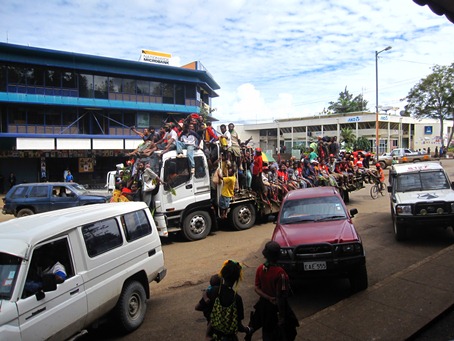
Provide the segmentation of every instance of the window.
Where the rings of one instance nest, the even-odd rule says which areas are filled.
[[[339,198],[334,196],[329,197],[312,198],[297,200],[289,200],[285,202],[284,206],[281,210],[281,215],[280,222],[283,224],[295,223],[305,221],[315,221],[328,218],[344,219],[347,217],[345,211]]]
[[[172,104],[174,104],[174,84],[168,83],[162,83],[163,95],[163,103]]]
[[[150,94],[154,96],[158,96],[158,97],[162,96],[161,82],[150,82]]]
[[[137,94],[148,95],[150,95],[150,84],[148,81],[142,80],[137,80]]]
[[[28,188],[28,187],[21,186],[17,186],[13,193],[11,194],[11,198],[13,199],[20,198],[24,198],[27,192]]]
[[[179,84],[176,84],[175,87],[175,104],[179,104],[184,105],[185,103],[185,99],[184,86]]]
[[[10,85],[25,85],[26,83],[25,77],[26,71],[26,69],[22,67],[16,66],[9,66],[8,69],[8,81]]]
[[[12,294],[14,290],[16,279],[19,272],[19,268],[22,262],[22,258],[5,253],[0,253],[0,299],[10,300]]]
[[[30,198],[35,197],[47,197],[48,193],[48,186],[33,186],[31,190],[29,196]]]
[[[104,76],[99,76],[95,75],[94,78],[94,90],[95,98],[106,99],[108,98],[107,86],[108,84],[108,78]]]
[[[61,86],[61,71],[49,69],[45,71],[45,83],[46,87],[53,87],[60,88]]]
[[[122,91],[122,79],[120,78],[114,78],[110,77],[109,80],[109,92],[117,93],[121,93]]]
[[[79,96],[82,97],[89,98],[93,98],[93,89],[94,79],[93,75],[89,74],[79,74]]]
[[[44,85],[44,69],[39,67],[32,67],[34,68],[29,68],[27,74],[27,83],[28,87],[32,87],[36,86],[43,87]]]
[[[67,238],[64,237],[45,244],[39,245],[33,250],[22,298],[28,297],[34,294],[42,287],[43,275],[53,274],[57,276],[62,277],[64,281],[74,276],[75,273],[73,265],[72,256]],[[57,289],[58,287],[58,280],[57,282]]]
[[[128,242],[138,239],[146,235],[151,234],[151,226],[144,211],[142,210],[136,212],[125,214],[122,219],[123,221],[126,238]]]
[[[195,166],[195,177],[198,178],[202,178],[206,176],[206,167],[205,169],[203,158],[199,156],[198,156],[194,158]]]
[[[62,87],[65,88],[71,89],[75,89],[77,88],[76,79],[74,72],[70,71],[66,71],[62,73]]]
[[[116,219],[113,218],[86,225],[82,227],[82,232],[86,247],[88,255],[92,258],[116,248],[122,245],[123,242],[119,227]]]
[[[186,158],[178,158],[176,159],[172,159],[166,162],[164,172],[164,182],[166,183],[164,187],[165,190],[168,191],[172,188],[176,187],[188,181],[189,181],[190,177],[189,166],[188,162]]]
[[[6,87],[7,83],[6,79],[6,66],[0,65],[0,92],[6,92]]]
[[[42,112],[33,112],[29,111],[27,117],[27,124],[32,125],[43,125],[44,123],[44,113]]]
[[[123,93],[131,94],[135,94],[136,92],[136,84],[134,79],[124,79],[123,82]]]

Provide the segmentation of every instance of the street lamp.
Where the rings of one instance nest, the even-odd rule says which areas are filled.
[[[380,51],[375,51],[375,56],[376,76],[376,158],[378,161],[379,151],[379,125],[378,114],[379,116],[378,107],[378,55],[382,52],[390,50],[393,47],[389,46],[384,49]]]

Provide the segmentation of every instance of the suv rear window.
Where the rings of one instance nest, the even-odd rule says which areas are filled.
[[[124,225],[126,238],[128,242],[138,239],[146,235],[148,235],[152,232],[150,223],[149,222],[144,211],[142,210],[134,212],[123,215],[122,221]]]
[[[24,198],[27,192],[28,188],[29,187],[19,186],[12,192],[11,197],[12,198]]]

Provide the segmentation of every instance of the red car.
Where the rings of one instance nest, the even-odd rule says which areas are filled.
[[[337,189],[333,187],[316,187],[290,191],[283,200],[272,239],[281,245],[281,256],[279,263],[287,272],[291,278],[317,278],[326,276],[345,277],[349,279],[353,293],[368,288],[368,281],[365,254],[361,240],[352,222],[352,217],[358,213],[358,209],[347,209]]]

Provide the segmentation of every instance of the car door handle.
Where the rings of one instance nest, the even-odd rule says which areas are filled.
[[[184,187],[187,189],[191,189],[192,188],[192,184],[189,184]]]
[[[70,292],[70,295],[73,295],[79,292],[79,288],[76,289]]]
[[[26,321],[27,320],[37,315],[46,310],[46,307],[43,307],[43,308],[36,310],[38,311],[32,312],[30,316],[26,317]]]

